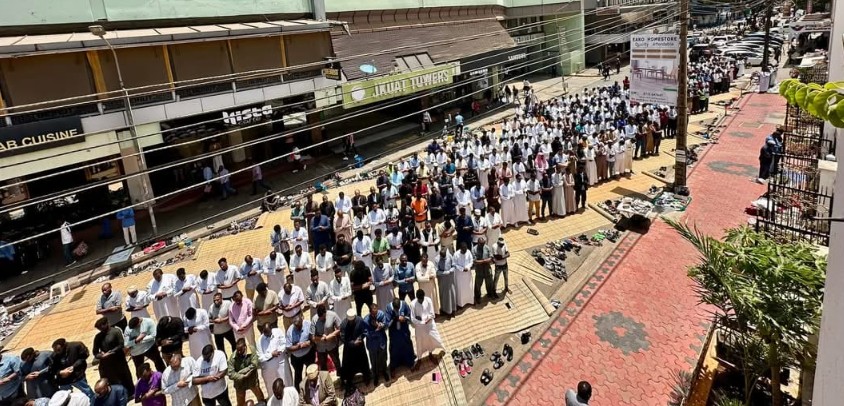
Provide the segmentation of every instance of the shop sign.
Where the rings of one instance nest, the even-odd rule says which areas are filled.
[[[267,117],[271,117],[273,113],[273,109],[271,105],[263,105],[265,106],[249,108],[237,111],[227,112],[223,112],[223,122],[228,125],[243,125],[255,123],[262,121]]]
[[[342,84],[343,104],[346,109],[403,96],[449,84],[453,82],[453,76],[459,74],[459,69],[457,63],[440,66],[365,80]]]
[[[511,55],[508,57],[508,61],[513,62],[511,61],[516,61],[524,59],[528,58],[527,57],[527,53],[520,53],[518,54]]]
[[[79,116],[44,120],[23,124],[0,128],[0,156],[8,156],[38,150],[46,149],[85,141],[81,120]]]
[[[341,76],[340,69],[338,68],[323,68],[321,72],[323,77],[330,80],[337,80],[337,81],[341,80]]]
[[[487,75],[488,71],[488,69],[477,69],[470,72],[469,73],[470,76],[474,76]]]
[[[517,36],[514,36],[513,39],[517,45],[524,45],[541,39],[545,36],[544,33],[535,33],[533,34]]]

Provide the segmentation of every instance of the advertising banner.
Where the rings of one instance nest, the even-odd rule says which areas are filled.
[[[413,71],[342,84],[343,100],[344,109],[348,109],[398,97],[410,95],[420,91],[431,89],[441,86],[451,84],[453,80],[453,76],[459,74],[459,68],[456,63]]]
[[[631,34],[630,93],[631,101],[643,104],[654,104],[676,106],[678,93],[679,46],[679,36],[672,34]]]

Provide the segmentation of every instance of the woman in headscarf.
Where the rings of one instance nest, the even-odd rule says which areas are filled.
[[[546,172],[548,168],[548,163],[546,159],[545,155],[541,150],[536,154],[536,158],[534,160],[534,166],[538,176],[540,176]]]

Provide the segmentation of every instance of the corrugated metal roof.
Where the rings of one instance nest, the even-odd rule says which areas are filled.
[[[471,36],[483,33],[495,33],[493,35],[467,40],[462,40],[448,44],[428,47],[406,48],[391,54],[358,57],[341,63],[344,73],[348,80],[355,80],[367,76],[358,68],[364,64],[373,64],[378,70],[377,75],[388,74],[396,68],[395,59],[410,52],[427,53],[435,64],[445,63],[495,50],[515,47],[515,43],[497,19],[461,21],[423,26],[403,26],[384,29],[362,30],[363,27],[350,27],[353,35],[347,35],[341,31],[333,33],[334,48],[338,58],[344,58],[367,53],[376,53],[384,50],[438,41],[447,41]]]
[[[285,33],[306,30],[326,30],[330,29],[330,23],[313,20],[296,20],[292,21],[278,21],[247,23],[201,25],[178,27],[120,30],[106,32],[106,38],[114,46],[162,42],[199,40],[217,37],[232,37],[273,33]],[[88,32],[59,34],[0,37],[0,56],[74,49],[87,48],[101,48],[106,46],[105,42],[98,37]]]

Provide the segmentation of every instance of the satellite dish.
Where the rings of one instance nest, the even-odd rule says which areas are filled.
[[[371,75],[376,73],[377,69],[374,65],[370,64],[363,64],[359,66],[360,71],[364,72],[366,74]]]

